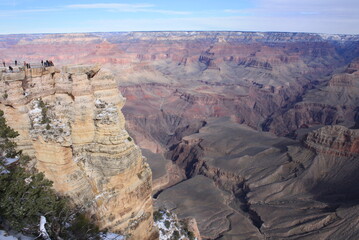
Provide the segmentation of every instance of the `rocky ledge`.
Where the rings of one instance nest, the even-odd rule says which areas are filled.
[[[110,72],[97,66],[87,65],[63,67],[61,71],[55,67],[30,69],[17,73],[0,73],[0,109],[4,110],[9,125],[20,133],[18,144],[23,151],[36,159],[36,168],[45,174],[47,178],[53,181],[55,190],[61,194],[69,196],[76,205],[82,206],[93,220],[98,224],[101,229],[106,229],[126,235],[130,239],[155,239],[157,234],[153,226],[152,211],[152,192],[151,171],[144,159],[139,148],[125,130],[125,120],[121,110],[126,101],[119,92],[115,80]]]
[[[323,153],[340,156],[357,156],[359,153],[359,130],[353,129],[349,129],[343,126],[334,125],[332,126],[326,126],[319,129],[308,134],[305,143],[308,147],[318,152]]]

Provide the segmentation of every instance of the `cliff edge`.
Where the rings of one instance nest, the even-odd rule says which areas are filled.
[[[17,140],[20,148],[27,154],[36,158],[36,168],[45,174],[47,178],[53,181],[55,190],[61,194],[69,196],[75,204],[83,206],[100,228],[121,233],[131,239],[156,239],[157,233],[153,226],[151,193],[152,189],[151,171],[144,159],[139,148],[125,130],[125,120],[121,110],[126,101],[119,92],[115,80],[111,73],[97,66],[88,65],[62,67],[61,71],[54,67],[28,69],[14,73],[0,73],[0,109],[4,111],[9,125],[21,134]]]

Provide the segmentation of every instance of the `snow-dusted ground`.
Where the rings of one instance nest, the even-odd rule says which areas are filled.
[[[44,122],[42,111],[42,109],[40,106],[40,101],[43,101],[39,99],[33,101],[31,107],[30,111],[28,112],[31,123],[32,128],[30,129],[30,133],[33,138],[37,138],[39,135],[43,136],[47,140],[53,140],[59,143],[69,142],[71,133],[70,126],[68,119],[61,119],[57,116],[56,111],[53,110],[54,106],[45,105],[46,110],[46,117],[50,120]]]
[[[98,123],[105,124],[111,124],[116,123],[119,121],[118,110],[116,106],[114,104],[105,102],[105,101],[98,99],[97,98],[95,102],[96,110],[96,114],[95,119],[100,122]]]
[[[4,165],[6,166],[11,164],[19,160],[19,158],[4,158],[5,162],[4,160]],[[9,173],[9,171],[5,169],[1,166],[0,167],[0,174],[5,174]]]
[[[176,214],[169,212],[171,211],[165,210],[159,210],[159,212],[162,216],[163,217],[154,223],[157,228],[158,226],[160,236],[159,240],[173,240],[171,239],[187,240],[189,239],[185,230],[184,231],[184,226],[179,222],[177,217]],[[178,233],[178,238],[174,238],[176,230]],[[197,240],[196,237],[195,240]]]
[[[21,234],[12,234],[14,235],[9,234],[6,232],[2,230],[0,230],[0,240],[17,240],[21,239],[22,240],[31,240],[36,239],[32,237],[28,237]]]
[[[0,231],[0,240],[16,240],[18,239],[12,236],[8,236],[5,231],[1,230]]]
[[[40,239],[37,237],[30,237],[17,233],[12,233],[10,234],[3,230],[0,230],[0,240],[31,240]],[[109,233],[101,233],[100,235],[100,239],[103,240],[126,240],[125,236],[120,235],[113,233]]]
[[[7,233],[6,231],[0,230],[0,240],[34,240],[39,238],[40,237],[45,240],[51,240],[51,239],[48,233],[45,226],[47,222],[46,217],[42,216],[40,218],[39,228],[39,232],[40,232],[39,236],[35,238],[33,237],[28,237],[18,233]],[[109,232],[105,233],[100,232],[98,235],[99,236],[101,240],[126,240],[125,236]]]
[[[5,158],[5,165],[9,165],[19,160],[19,158],[17,157],[15,158]]]
[[[100,236],[102,240],[126,240],[125,236],[120,235],[113,233],[108,233],[110,232],[102,234]]]
[[[40,221],[39,228],[41,237],[45,240],[51,240],[50,236],[49,235],[46,230],[45,225],[47,222],[46,217],[42,216],[40,217]]]

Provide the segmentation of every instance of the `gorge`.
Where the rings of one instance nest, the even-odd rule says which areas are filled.
[[[62,177],[53,180],[60,192],[65,192],[78,201],[94,199],[98,207],[105,202],[113,207],[108,209],[97,207],[96,221],[106,227],[120,219],[126,219],[118,229],[124,229],[135,221],[141,222],[137,227],[128,231],[139,236],[152,235],[152,194],[155,208],[167,208],[183,219],[195,219],[202,239],[355,239],[359,236],[357,175],[359,152],[359,35],[332,35],[303,33],[205,32],[126,32],[118,33],[0,35],[0,54],[8,65],[14,61],[36,63],[46,59],[52,60],[56,65],[38,73],[36,68],[27,71],[25,77],[19,73],[2,73],[2,90],[1,109],[5,110],[9,124],[20,133],[19,145],[31,155],[37,157],[39,171],[53,172],[51,159],[62,162]],[[47,124],[41,124],[40,98],[48,108],[51,129],[46,129]],[[152,185],[150,172],[134,142],[140,147],[152,170]],[[102,216],[112,221],[101,223]],[[112,194],[120,197],[113,201]],[[114,209],[119,213],[111,217]],[[121,110],[126,120],[126,129]],[[86,64],[77,67],[72,64]],[[88,180],[88,174],[95,180]]]

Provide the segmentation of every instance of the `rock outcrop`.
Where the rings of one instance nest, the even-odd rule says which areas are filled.
[[[359,130],[339,126],[327,126],[309,133],[305,141],[301,142],[282,137],[279,138],[270,133],[258,132],[243,125],[238,125],[226,119],[211,119],[198,133],[187,136],[169,152],[173,160],[185,174],[188,179],[164,190],[157,196],[156,205],[172,209],[181,217],[194,217],[197,221],[202,238],[227,240],[236,239],[357,239],[359,235],[358,228],[359,177],[357,172],[359,168],[358,137]]]
[[[284,112],[277,112],[274,116],[270,117],[266,127],[268,130],[272,131],[278,135],[284,135],[295,131],[301,128],[306,128],[315,126],[332,125],[339,124],[348,127],[357,127],[359,123],[358,113],[359,95],[359,60],[357,59],[348,64],[340,73],[334,74],[327,80],[323,86],[319,85],[314,89],[308,92],[303,96],[301,101],[293,105],[293,107]]]
[[[123,110],[128,122],[128,129],[141,147],[157,152],[162,152],[182,138],[175,139],[174,134],[181,134],[178,129],[186,127],[195,121],[204,121],[209,117],[234,116],[237,122],[246,124],[255,129],[269,131],[282,136],[293,133],[298,129],[319,125],[338,124],[350,127],[355,124],[358,104],[357,89],[358,64],[355,60],[359,55],[359,35],[332,35],[305,33],[210,32],[114,32],[112,33],[40,34],[8,36],[0,36],[0,41],[3,45],[0,52],[7,65],[12,64],[14,60],[40,63],[41,59],[50,59],[57,64],[82,63],[97,63],[106,64],[117,74],[122,93],[129,100]],[[341,69],[349,65],[342,75]]]
[[[255,132],[233,123],[245,124],[253,129],[268,131],[280,136],[288,135],[298,140],[307,133],[324,125],[338,124],[350,128],[359,128],[358,69],[359,35],[333,35],[298,33],[212,32],[130,32],[126,33],[59,34],[15,36],[0,36],[0,40],[5,39],[0,52],[7,64],[16,59],[39,63],[42,58],[49,58],[58,64],[99,62],[108,66],[115,73],[122,93],[128,101],[122,110],[127,120],[127,128],[140,146],[157,154],[147,154],[153,173],[157,201],[172,201],[180,217],[189,217],[197,214],[200,231],[206,237],[226,239],[262,239],[266,237],[276,239],[303,239],[324,238],[333,228],[337,232],[331,236],[358,236],[349,229],[358,229],[355,208],[351,219],[340,217],[352,211],[343,206],[336,209],[337,204],[343,204],[342,199],[356,200],[358,194],[350,194],[357,181],[356,173],[359,168],[356,154],[345,155],[346,150],[355,154],[354,141],[340,146],[343,141],[339,138],[353,137],[352,130],[339,129],[343,134],[337,137],[334,129],[326,128],[308,135],[305,148],[301,142],[275,138],[275,136]],[[218,212],[203,210],[195,194],[201,182],[206,188],[202,189],[222,197],[210,198],[229,206],[221,221],[212,221]],[[46,130],[47,123],[41,123],[40,112],[34,111],[33,121],[39,124],[30,134],[24,129],[24,134],[33,135]],[[210,118],[229,117],[233,122],[229,125],[223,119],[213,125]],[[169,149],[172,163],[161,157]],[[203,175],[215,183],[208,189],[208,181],[197,175]],[[61,129],[73,128],[65,122],[55,123],[62,125]],[[32,102],[33,110],[43,103]],[[24,115],[22,122],[30,121],[28,115]],[[24,149],[29,145],[24,137],[23,145]],[[68,142],[66,134],[59,141]],[[183,194],[191,195],[189,199],[183,200]],[[85,134],[87,126],[77,132]],[[51,105],[47,115],[52,116]],[[7,115],[13,116],[10,107]],[[43,98],[45,106],[50,102]],[[103,107],[111,109],[111,104]],[[187,212],[189,205],[193,210]]]
[[[350,130],[343,126],[333,125],[335,126],[326,126],[308,134],[305,143],[308,147],[320,153],[324,153],[332,155],[343,156],[359,156],[359,130]]]
[[[39,171],[44,172],[46,177],[54,182],[53,187],[61,194],[69,196],[76,205],[83,206],[91,218],[103,229],[119,232],[131,239],[155,239],[157,234],[153,226],[152,213],[152,188],[151,171],[144,159],[139,148],[125,130],[125,120],[121,110],[126,101],[118,91],[116,82],[111,73],[97,66],[84,65],[63,67],[61,71],[54,67],[29,69],[15,73],[1,73],[1,94],[1,108],[5,113],[9,125],[20,133],[18,144],[23,151],[31,156],[36,156],[36,167]]]

